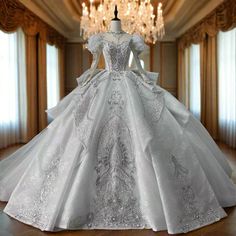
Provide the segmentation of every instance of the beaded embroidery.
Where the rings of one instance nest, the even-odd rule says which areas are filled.
[[[209,206],[209,208],[201,212],[200,208],[201,204],[191,185],[188,175],[189,175],[189,170],[185,168],[175,156],[171,154],[170,158],[174,171],[173,175],[179,189],[178,197],[183,207],[182,211],[183,215],[179,217],[179,223],[177,231],[182,232],[187,232],[202,225],[213,222],[220,219],[221,214],[221,210],[219,208],[215,209]]]
[[[74,101],[75,107],[73,111],[74,122],[77,132],[78,139],[82,142],[83,146],[86,147],[91,134],[92,127],[94,120],[94,118],[90,116],[90,112],[91,108],[96,96],[97,96],[98,92],[97,84],[93,83],[84,94],[79,93],[79,94],[75,96]]]
[[[128,228],[132,227],[137,228],[142,228],[145,224],[139,205],[138,193],[136,187],[135,175],[136,175],[135,157],[134,157],[132,140],[130,130],[122,116],[122,112],[125,106],[125,102],[119,89],[120,88],[114,88],[108,100],[109,117],[101,128],[99,133],[97,151],[97,160],[95,166],[96,176],[96,180],[95,184],[96,192],[92,202],[91,211],[87,214],[76,219],[70,220],[70,226],[86,228],[87,227],[100,228]]]
[[[22,185],[22,194],[24,193],[23,189],[26,191],[31,190],[28,194],[28,200],[27,195],[23,195],[23,199],[20,199],[21,195],[18,200],[22,203],[16,202],[17,203],[12,202],[9,208],[13,209],[13,212],[17,212],[14,217],[25,222],[32,222],[32,224],[44,229],[47,227],[51,213],[48,204],[50,204],[49,198],[55,193],[55,186],[58,179],[58,174],[64,171],[65,165],[61,161],[61,156],[63,155],[64,151],[59,145],[53,153],[47,153],[47,157],[45,157],[45,160],[50,160],[49,164],[45,163],[40,172],[36,173],[31,173],[27,179],[25,179]]]
[[[151,122],[151,125],[159,120],[164,106],[164,102],[163,93],[160,93],[155,87],[155,85],[151,85],[152,90],[145,88],[143,84],[138,77],[134,81],[138,92],[140,96],[140,100],[143,106],[144,111],[147,118],[147,120]]]
[[[103,44],[103,52],[105,60],[106,68],[107,70],[112,71],[122,71],[126,70],[128,63],[130,52],[129,41],[125,41],[119,44],[115,44],[111,42],[104,41]]]

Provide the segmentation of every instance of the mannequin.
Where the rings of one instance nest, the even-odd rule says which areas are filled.
[[[110,31],[116,33],[122,32],[121,22],[119,18],[117,16],[118,14],[117,5],[115,5],[115,10],[114,12],[115,18],[112,19],[110,27]]]

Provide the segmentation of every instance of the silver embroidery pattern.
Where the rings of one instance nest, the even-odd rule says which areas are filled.
[[[118,44],[107,40],[104,40],[103,45],[103,52],[105,60],[106,68],[107,70],[112,71],[122,71],[126,70],[128,63],[130,53],[130,49],[129,44],[130,40],[123,41],[123,42]]]
[[[80,93],[75,96],[74,101],[75,107],[73,111],[74,122],[77,133],[78,139],[82,142],[84,147],[86,147],[92,133],[92,127],[94,120],[94,119],[90,114],[91,108],[94,101],[98,93],[98,91],[97,84],[93,83],[88,89],[85,93]]]
[[[96,193],[91,204],[91,211],[87,214],[76,219],[70,220],[70,226],[86,228],[115,228],[142,228],[145,224],[140,208],[137,196],[136,182],[135,178],[136,172],[135,160],[131,135],[130,130],[122,116],[122,111],[126,105],[119,88],[114,88],[108,100],[108,109],[110,115],[101,128],[98,134],[99,134],[97,147],[97,160],[95,164],[95,170],[96,178],[95,185]]]
[[[161,116],[163,108],[164,108],[164,102],[163,93],[160,93],[155,87],[155,85],[152,85],[152,89],[150,92],[150,89],[146,88],[145,87],[141,81],[140,83],[140,78],[136,78],[134,81],[138,92],[140,96],[140,100],[143,106],[143,107],[145,114],[144,114],[147,118],[151,118],[150,120],[148,119],[146,120],[150,121],[151,125],[159,120]]]
[[[15,213],[14,217],[24,222],[30,222],[35,225],[43,229],[47,228],[48,222],[49,224],[51,214],[50,210],[50,203],[49,199],[55,192],[55,186],[58,179],[59,172],[62,173],[65,166],[61,161],[61,157],[64,151],[60,146],[55,149],[54,153],[48,153],[46,159],[50,160],[50,162],[44,165],[40,171],[40,173],[30,174],[23,184],[22,194],[30,188],[32,193],[28,198],[25,194],[23,200],[20,200],[20,203],[15,203],[18,205],[13,204],[9,206]],[[17,213],[15,210],[13,209],[17,209]]]
[[[179,217],[179,225],[177,230],[180,232],[187,232],[202,225],[204,225],[220,219],[220,209],[214,209],[210,207],[202,213],[200,209],[201,204],[194,191],[189,180],[189,170],[183,166],[177,158],[173,155],[171,155],[170,160],[173,166],[174,171],[173,176],[177,184],[179,191],[178,197],[183,207],[183,215]]]
[[[108,99],[109,110],[112,112],[117,113],[122,112],[123,108],[124,110],[124,105],[125,103],[119,90],[120,89],[114,89],[111,95],[110,99]]]
[[[75,108],[73,111],[73,113],[75,125],[78,128],[80,126],[82,121],[87,118],[88,120],[92,120],[94,119],[88,116],[90,115],[86,112],[89,111],[93,101],[97,94],[98,90],[93,87],[95,86],[90,86],[88,90],[84,93],[78,93],[74,98]]]
[[[129,72],[127,71],[109,71],[110,79],[115,80],[115,81],[118,80],[118,81],[125,78],[126,76]]]

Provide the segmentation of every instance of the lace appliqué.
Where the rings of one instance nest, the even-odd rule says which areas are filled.
[[[92,105],[98,93],[98,90],[96,80],[95,82],[91,84],[85,92],[75,95],[74,101],[75,107],[73,111],[74,122],[79,140],[81,141],[84,147],[87,147],[87,144],[89,139],[91,135],[91,126],[93,125],[94,119],[90,114]]]
[[[125,106],[125,102],[121,92],[118,88],[114,88],[108,100],[108,109],[110,115],[98,133],[97,156],[97,160],[95,164],[95,173],[96,171],[95,186],[96,192],[92,201],[91,210],[89,213],[71,221],[70,224],[75,227],[90,228],[105,228],[109,229],[126,228],[143,228],[145,224],[139,205],[139,201],[137,197],[136,181],[135,178],[136,172],[135,157],[134,157],[132,140],[130,130],[122,116],[122,112]]]
[[[94,218],[93,222],[97,225],[105,225],[105,227],[124,227],[124,228],[132,226],[140,227],[142,222],[141,212],[140,212],[138,199],[136,198],[134,193],[135,183],[135,174],[136,172],[135,161],[133,153],[130,132],[128,128],[120,117],[114,115],[107,123],[107,124],[103,129],[99,139],[98,152],[98,159],[96,169],[97,174],[96,187],[96,192]]]
[[[89,51],[93,54],[98,53],[99,49],[100,51],[102,47],[102,38],[103,38],[101,33],[97,33],[99,34],[92,35],[88,40],[88,42],[87,47]]]
[[[134,81],[138,92],[140,96],[140,100],[143,106],[144,112],[147,119],[151,124],[155,123],[160,119],[164,105],[164,100],[163,93],[161,93],[156,89],[155,85],[147,85],[151,88],[146,88],[143,84],[143,82],[140,82],[140,78],[136,77]]]
[[[148,49],[148,47],[145,43],[143,37],[138,34],[133,34],[132,39],[130,42],[133,46],[134,48],[137,52],[139,54],[143,51],[147,49]]]
[[[47,156],[44,156],[44,160],[50,160],[50,162],[43,165],[41,169],[38,173],[30,173],[29,177],[24,180],[22,192],[22,196],[19,196],[19,200],[13,200],[17,203],[10,204],[10,214],[11,212],[11,208],[14,215],[14,217],[24,222],[32,224],[37,226],[42,229],[46,229],[49,221],[50,223],[50,217],[51,215],[49,203],[51,203],[49,200],[50,196],[56,193],[56,189],[55,186],[58,179],[58,175],[62,173],[65,167],[64,163],[61,162],[61,157],[65,151],[59,146],[59,147],[55,149],[54,153],[47,153]],[[27,194],[24,194],[26,190]]]
[[[181,203],[183,207],[183,215],[179,217],[179,225],[177,230],[180,232],[187,232],[193,229],[214,221],[221,219],[219,209],[214,209],[210,207],[202,212],[201,211],[199,206],[201,205],[199,200],[194,192],[188,177],[189,173],[189,170],[183,166],[177,158],[173,155],[171,155],[170,160],[172,164],[174,171],[173,176],[176,182],[179,187],[179,192],[178,196]]]
[[[118,89],[114,89],[111,95],[110,99],[108,99],[109,110],[112,112],[117,113],[119,114],[123,109],[125,104],[124,100],[119,90]]]
[[[115,80],[119,81],[125,78],[129,72],[130,71],[110,71],[109,74],[109,79],[111,79],[115,81],[117,81]]]
[[[129,40],[123,41],[123,42],[119,44],[111,42],[107,40],[104,40],[103,45],[103,52],[105,60],[106,68],[107,70],[112,71],[122,71],[126,70],[128,63],[130,53]]]

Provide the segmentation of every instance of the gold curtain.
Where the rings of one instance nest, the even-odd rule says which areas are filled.
[[[190,69],[190,48],[188,47],[189,48],[182,49],[178,51],[178,93],[178,98],[188,109],[189,107],[189,80],[188,82],[190,75],[189,77]]]
[[[40,131],[47,126],[47,117],[45,111],[47,105],[46,70],[46,44],[47,42],[59,48],[60,82],[60,91],[61,99],[64,95],[64,50],[65,38],[54,29],[29,10],[17,0],[1,0],[0,9],[0,30],[7,32],[14,32],[20,27],[22,28],[25,34],[26,44],[26,73],[27,111],[27,123],[26,140],[28,141]]]
[[[201,70],[201,121],[213,138],[217,139],[218,127],[218,95],[217,90],[218,92],[217,75],[217,37],[215,36],[211,37],[207,36],[204,41],[200,45],[200,54],[201,60],[200,58]]]
[[[183,49],[188,47],[192,44],[196,44],[201,43],[205,39],[207,35],[212,37],[217,35],[217,34],[220,30],[223,31],[227,31],[235,27],[236,27],[236,1],[234,0],[223,0],[225,1],[221,4],[214,10],[194,26],[191,28],[178,39],[178,45],[179,49]]]
[[[65,47],[61,47],[60,49],[59,47],[59,70],[60,86],[60,98],[63,98],[65,95]]]
[[[185,51],[189,48],[191,44],[200,44],[201,84],[201,121],[213,138],[218,139],[218,100],[217,67],[217,34],[220,30],[225,31],[232,29],[236,26],[236,0],[225,0],[225,1],[193,27],[178,39],[178,99],[188,107],[188,95],[186,71],[188,67],[186,57]]]
[[[27,83],[26,81],[27,101],[27,141],[28,141],[34,137],[38,132],[38,111],[37,106],[38,108],[37,89],[37,41],[35,36],[27,35],[26,36],[26,67],[26,77]]]
[[[39,131],[43,130],[47,125],[47,115],[45,112],[45,111],[47,108],[47,79],[46,74],[47,76],[47,70],[46,65],[47,67],[46,58],[46,41],[40,37],[39,36],[38,43],[38,125]]]

